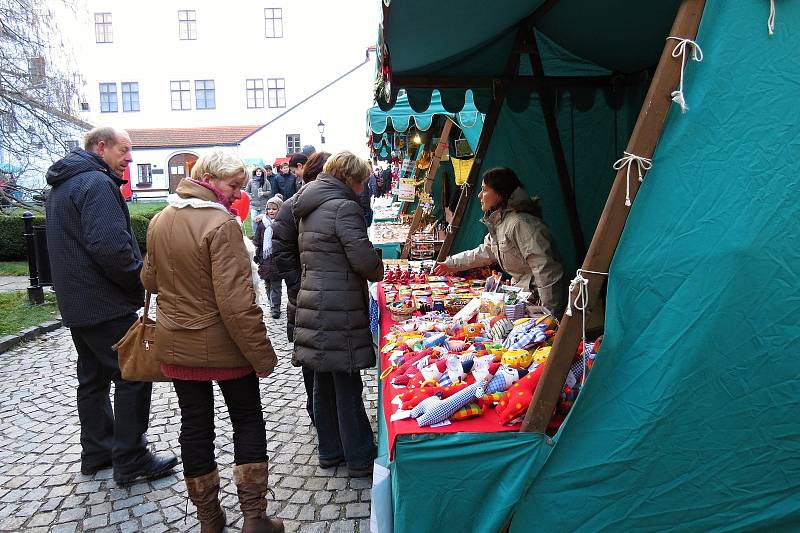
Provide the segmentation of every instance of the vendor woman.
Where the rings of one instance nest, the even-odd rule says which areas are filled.
[[[488,232],[482,244],[476,248],[449,257],[443,262],[437,263],[434,272],[438,275],[444,275],[484,266],[497,262],[503,270],[512,277],[512,284],[525,290],[536,291],[542,304],[560,318],[565,309],[567,293],[563,270],[549,230],[541,218],[541,209],[536,198],[529,197],[514,171],[508,168],[493,168],[483,175],[481,191],[478,196],[484,216],[481,221],[488,227]]]

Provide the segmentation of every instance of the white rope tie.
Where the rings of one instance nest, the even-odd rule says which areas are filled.
[[[703,52],[697,43],[690,39],[670,36],[666,39],[673,39],[679,41],[672,52],[672,57],[676,58],[681,57],[681,70],[679,86],[677,90],[671,93],[672,100],[679,105],[684,113],[688,110],[684,95],[684,73],[687,59],[687,55],[686,51],[687,45],[691,45],[692,49],[692,59],[700,63],[703,59]]]
[[[589,280],[583,277],[581,273],[608,276],[608,273],[579,269],[576,272],[576,276],[570,283],[568,305],[565,314],[570,317],[573,316],[572,307],[581,311],[582,319],[582,336],[581,336],[583,347],[582,353],[583,363],[583,373],[581,381],[581,385],[585,382],[586,374],[586,355],[588,350],[586,340],[586,313],[585,311],[588,306],[588,288]],[[579,292],[573,304],[572,298],[572,291],[577,287],[579,288]]]
[[[636,163],[638,172],[638,181],[643,182],[643,171],[648,171],[652,166],[652,160],[648,158],[629,153],[630,152],[624,151],[624,156],[615,162],[613,166],[613,169],[618,171],[627,165],[626,176],[626,194],[625,205],[629,207],[631,206],[630,188],[630,177],[631,167],[634,162]]]
[[[775,19],[776,15],[775,0],[770,0],[770,12],[768,20],[768,31],[770,36],[774,35]]]

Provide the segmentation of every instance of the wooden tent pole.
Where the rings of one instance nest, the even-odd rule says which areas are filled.
[[[538,91],[539,99],[547,131],[554,163],[558,177],[563,200],[567,213],[575,248],[576,264],[581,263],[585,257],[586,251],[586,244],[580,223],[574,189],[572,185],[555,114],[556,104],[556,89],[552,87],[540,87]],[[526,27],[526,36],[529,46],[529,56],[531,61],[533,72],[536,77],[544,77],[545,74],[534,31],[530,27]]]
[[[575,310],[573,318],[565,315],[562,320],[544,371],[524,420],[521,431],[544,432],[551,418],[579,344],[582,332],[580,311]],[[666,44],[626,151],[642,157],[651,157],[655,150],[672,103],[670,95],[678,84],[681,72],[681,58],[671,57],[676,42],[670,40]],[[584,270],[607,272],[629,213],[629,208],[625,206],[626,171],[624,167],[618,171],[583,265]],[[705,5],[705,0],[683,0],[675,19],[670,35],[695,40]],[[598,300],[603,277],[586,274],[588,280],[588,300],[590,305]],[[631,198],[635,197],[640,184],[635,178],[630,181]],[[570,296],[573,302],[578,294],[577,287]]]
[[[445,117],[445,123],[440,134],[440,139],[434,151],[429,169],[427,171],[423,186],[424,193],[431,194],[433,183],[444,151],[448,146],[449,137],[452,126],[454,122],[450,117]],[[411,247],[413,235],[418,231],[422,223],[423,211],[419,205],[415,211],[409,231],[399,259],[407,259],[409,255]]]

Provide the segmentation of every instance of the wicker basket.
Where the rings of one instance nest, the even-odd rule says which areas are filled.
[[[389,307],[390,314],[392,318],[395,322],[402,322],[412,317],[414,311],[414,307],[397,307],[391,306],[393,307]]]

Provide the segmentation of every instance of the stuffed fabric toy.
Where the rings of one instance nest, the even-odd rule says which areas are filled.
[[[532,400],[533,394],[539,382],[544,369],[544,365],[540,365],[531,373],[526,375],[511,386],[505,393],[495,409],[500,418],[501,424],[506,425],[525,414]]]
[[[514,327],[502,345],[508,349],[527,349],[543,342],[547,339],[546,330],[546,324],[540,324],[538,326],[534,320],[525,320]]]
[[[417,405],[411,412],[411,417],[416,419],[420,427],[428,426],[440,423],[448,419],[460,409],[484,395],[506,390],[515,382],[527,374],[527,370],[501,367],[487,384],[486,381],[469,385],[455,394],[444,400],[436,396],[429,397]]]

